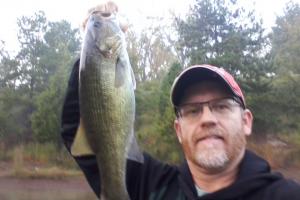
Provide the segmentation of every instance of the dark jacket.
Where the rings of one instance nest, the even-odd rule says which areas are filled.
[[[174,166],[162,163],[154,159],[146,153],[143,154],[144,158],[144,163],[140,163],[130,160],[127,161],[127,173],[126,175],[127,189],[132,200],[145,200],[149,199],[158,200],[182,200],[186,199],[191,200],[274,200],[293,200],[300,199],[300,186],[291,180],[284,179],[279,173],[272,173],[267,162],[250,151],[247,151],[241,163],[237,180],[232,185],[213,193],[207,194],[201,197],[197,197],[197,194],[192,177],[186,162],[179,166]],[[79,61],[77,61],[74,66],[69,80],[67,92],[63,107],[62,120],[62,138],[69,152],[79,123],[78,80]],[[94,156],[73,157],[84,173],[88,182],[98,197],[100,193],[100,187],[99,172],[97,166],[96,160]]]

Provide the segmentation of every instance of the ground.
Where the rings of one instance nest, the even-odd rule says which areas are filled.
[[[55,179],[43,178],[17,178],[11,176],[13,167],[11,163],[7,162],[0,162],[0,200],[41,200],[39,199],[47,200],[59,199],[60,200],[95,200],[97,199],[91,188],[89,186],[83,175],[68,177],[61,178],[57,177]]]
[[[37,178],[33,179],[23,178],[16,178],[8,176],[11,166],[6,163],[0,162],[0,200],[41,200],[39,199],[47,200],[59,199],[60,200],[95,200],[97,199],[95,195],[87,183],[85,179],[82,175],[80,176],[58,179],[47,179]],[[300,183],[300,170],[295,168],[290,168],[288,169],[279,169],[285,176],[293,179]]]
[[[90,200],[96,200],[96,197],[88,185],[84,177],[69,178],[62,180],[40,179],[22,179],[2,177],[0,179],[0,200],[38,200],[42,199],[45,200],[49,199],[70,200],[83,200],[81,199]]]

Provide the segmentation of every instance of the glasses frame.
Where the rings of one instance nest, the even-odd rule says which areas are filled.
[[[174,106],[175,112],[177,118],[184,118],[184,117],[181,112],[182,107],[185,106],[189,105],[193,105],[193,104],[202,106],[202,113],[203,111],[204,105],[207,104],[210,111],[213,112],[212,108],[211,107],[211,103],[212,103],[224,100],[229,99],[233,100],[236,104],[232,104],[231,106],[238,106],[242,108],[242,109],[246,109],[245,108],[241,102],[241,101],[238,97],[232,96],[227,96],[225,97],[220,98],[209,100],[210,101],[200,102],[188,103],[182,104],[178,106]]]

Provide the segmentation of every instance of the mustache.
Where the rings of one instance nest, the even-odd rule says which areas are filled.
[[[203,131],[202,132],[198,134],[194,134],[193,139],[193,141],[197,142],[208,138],[214,138],[223,139],[223,141],[225,137],[223,133],[219,130],[214,128],[215,129],[210,129]]]

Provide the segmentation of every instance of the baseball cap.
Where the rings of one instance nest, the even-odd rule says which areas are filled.
[[[195,65],[187,68],[180,73],[175,79],[171,88],[171,102],[174,106],[178,106],[183,95],[185,89],[192,84],[196,83],[203,80],[213,80],[220,81],[220,83],[224,83],[224,84],[229,91],[232,92],[233,96],[237,97],[244,108],[246,107],[244,95],[243,95],[242,91],[237,83],[231,74],[230,74],[222,68],[210,65]]]

